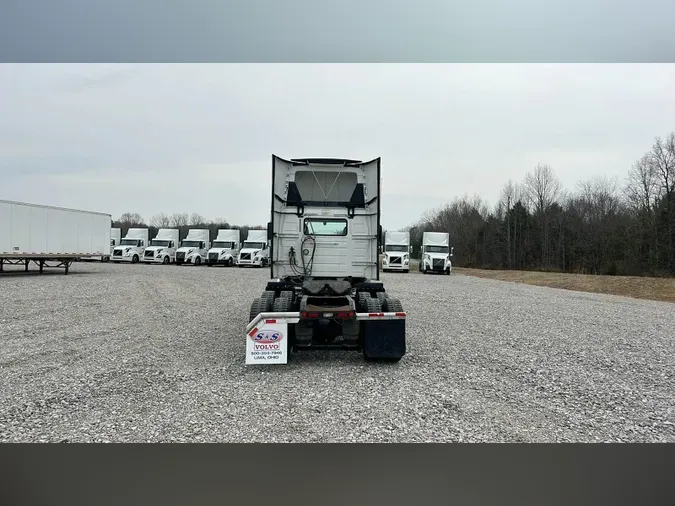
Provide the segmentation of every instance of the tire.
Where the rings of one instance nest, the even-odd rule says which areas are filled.
[[[260,307],[261,305],[261,299],[257,298],[252,302],[250,310],[249,319],[248,321],[249,323],[262,312],[263,312]]]
[[[366,299],[366,308],[368,313],[378,313],[383,312],[382,309],[382,305],[379,300],[379,299],[370,297],[372,298],[370,298]]]
[[[133,255],[132,258],[132,264],[135,264],[139,262],[139,258],[138,255]]]
[[[229,267],[231,267],[233,266],[234,262],[232,257],[230,257],[227,261],[226,265]]]
[[[163,259],[162,264],[165,265],[169,265],[170,261],[170,260],[169,256],[165,256]]]
[[[367,310],[367,301],[371,298],[369,293],[365,292],[359,292],[357,296],[357,310],[360,312],[366,312]]]
[[[197,256],[194,261],[194,265],[197,266],[201,265],[201,257]]]
[[[383,305],[384,312],[404,312],[402,304],[399,299],[395,298],[388,298]]]
[[[275,292],[268,290],[263,292],[262,296],[260,297],[262,312],[268,312],[272,311],[275,298]]]
[[[289,312],[290,310],[291,300],[287,298],[283,297],[278,297],[280,298],[275,299],[273,303],[273,308],[271,309],[275,312]]]

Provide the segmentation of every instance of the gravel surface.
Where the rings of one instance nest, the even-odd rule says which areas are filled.
[[[244,367],[244,332],[250,301],[262,292],[269,270],[86,263],[77,263],[67,277],[60,271],[38,274],[0,273],[0,441],[98,442],[189,441],[349,441],[372,442],[529,441],[536,442],[589,441],[675,441],[675,305],[522,285],[455,275],[382,274],[387,290],[401,299],[408,314],[408,353],[398,365],[366,364],[359,352],[325,351],[294,355],[288,366]]]

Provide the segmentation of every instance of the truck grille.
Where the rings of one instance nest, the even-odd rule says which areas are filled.
[[[185,252],[177,252],[176,255],[176,260],[177,262],[181,262],[185,260]]]
[[[240,255],[240,259],[243,260],[250,260],[251,258],[251,254],[249,253],[243,253]]]
[[[113,252],[113,256],[120,256],[120,258],[123,254],[123,249],[114,249]]]
[[[394,256],[390,257],[390,264],[401,264],[402,262],[402,257],[399,256],[393,257]]]
[[[217,253],[209,253],[208,259],[210,260],[208,261],[218,261],[219,254]]]
[[[433,259],[433,269],[436,270],[444,270],[445,259]]]
[[[153,258],[154,256],[154,252],[152,251],[145,251],[144,253],[144,257],[149,258]]]

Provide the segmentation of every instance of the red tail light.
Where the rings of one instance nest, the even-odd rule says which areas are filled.
[[[350,312],[339,312],[336,317],[339,319],[349,319],[353,318],[355,314],[353,311],[348,311]]]
[[[302,313],[301,311],[301,317],[304,318],[319,318],[319,313],[303,311]]]
[[[268,324],[272,324],[277,322],[277,320],[275,319],[269,319],[265,320],[265,323]]]

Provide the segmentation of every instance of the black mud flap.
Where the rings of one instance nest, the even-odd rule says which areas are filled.
[[[398,319],[394,320],[379,320],[363,321],[363,353],[365,358],[371,360],[379,360],[396,361],[403,357],[406,353],[405,330],[405,319]]]

